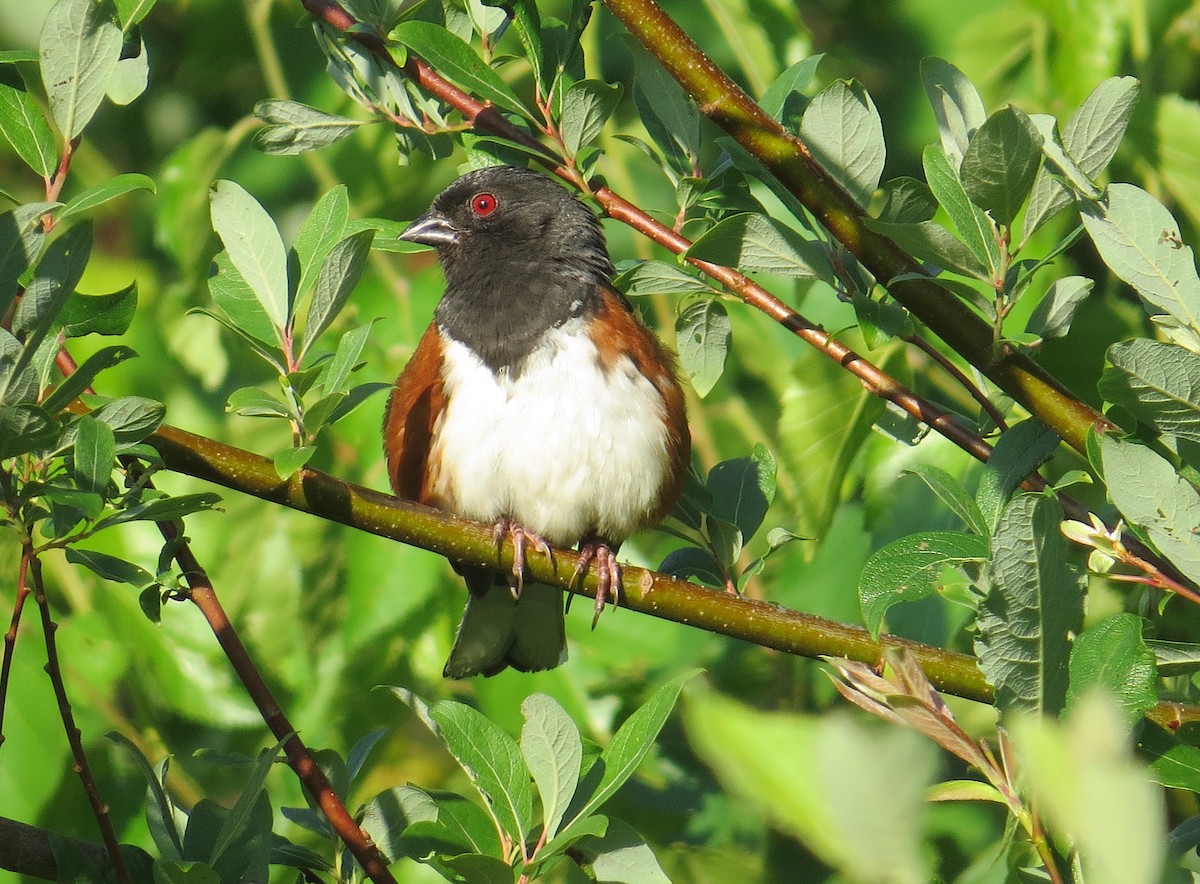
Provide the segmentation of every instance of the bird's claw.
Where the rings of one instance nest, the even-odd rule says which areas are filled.
[[[533,548],[544,554],[553,561],[553,553],[547,541],[539,535],[529,531],[507,517],[503,517],[496,522],[493,528],[493,538],[498,558],[506,535],[511,538],[513,546],[513,558],[511,572],[509,576],[509,588],[515,598],[519,598],[522,591],[526,565],[526,546],[532,541]]]
[[[597,569],[597,588],[595,598],[592,628],[595,628],[607,602],[611,600],[614,607],[618,604],[621,584],[621,568],[612,549],[604,542],[586,542],[580,549],[580,556],[572,579],[572,583],[582,579],[591,563],[595,562]]]

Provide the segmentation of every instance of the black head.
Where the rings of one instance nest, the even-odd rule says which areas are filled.
[[[456,180],[435,199],[429,211],[414,221],[400,238],[435,247],[446,274],[447,288],[436,317],[444,332],[469,346],[494,369],[519,370],[521,361],[545,331],[595,310],[599,302],[598,286],[609,281],[614,272],[596,214],[564,188],[542,174],[514,167],[499,166],[473,171]]]

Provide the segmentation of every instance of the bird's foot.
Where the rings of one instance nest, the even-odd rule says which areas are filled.
[[[597,569],[597,581],[592,628],[595,629],[606,602],[610,600],[615,607],[618,603],[621,584],[621,569],[613,549],[602,540],[585,541],[580,548],[580,558],[572,579],[572,583],[582,579],[591,563],[595,562]]]
[[[527,530],[514,521],[505,516],[497,520],[493,528],[493,537],[498,557],[506,535],[511,538],[513,546],[513,560],[508,582],[514,598],[519,598],[522,590],[526,566],[526,551],[529,544],[535,549],[544,554],[553,561],[553,553],[547,541],[539,535]]]

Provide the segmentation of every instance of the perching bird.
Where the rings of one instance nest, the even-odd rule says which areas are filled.
[[[509,666],[525,672],[553,668],[566,659],[562,591],[539,584],[523,585],[525,549],[580,545],[584,568],[594,561],[598,569],[597,615],[620,584],[615,552],[627,537],[660,521],[677,501],[689,459],[690,437],[672,355],[638,319],[627,300],[611,286],[613,268],[598,219],[589,208],[548,177],[511,166],[472,171],[453,182],[400,237],[436,248],[447,286],[435,316],[391,392],[384,424],[384,443],[392,489],[400,496],[496,526],[497,549],[508,535],[515,545],[512,575],[499,575],[499,568],[460,567],[469,589],[467,606],[444,675],[453,678],[494,674]]]

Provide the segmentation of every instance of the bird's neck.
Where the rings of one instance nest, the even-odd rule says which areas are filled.
[[[485,267],[475,263],[465,268],[447,267],[447,288],[434,316],[443,333],[468,347],[494,372],[505,372],[514,379],[519,376],[529,355],[534,352],[546,333],[574,318],[588,318],[599,308],[599,279],[576,273],[556,272],[556,267],[543,258],[540,262],[506,266],[502,262]]]

